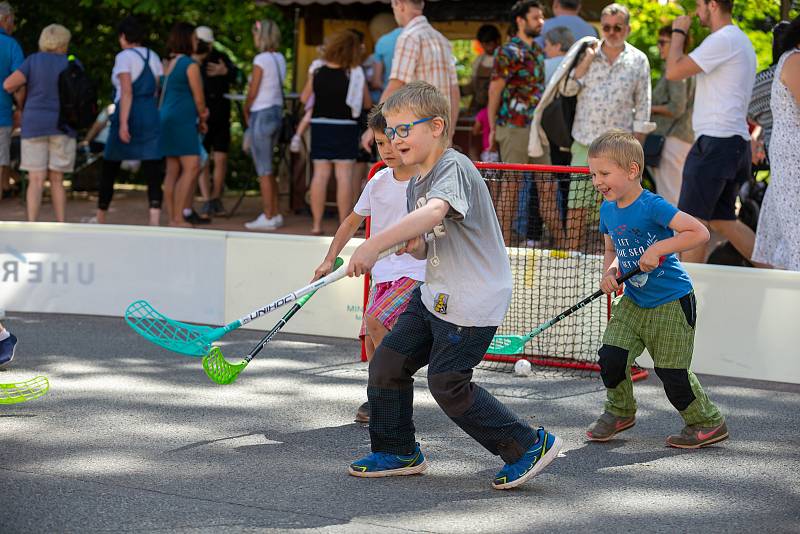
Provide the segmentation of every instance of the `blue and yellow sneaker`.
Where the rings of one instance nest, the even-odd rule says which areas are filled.
[[[562,440],[546,431],[540,426],[537,431],[538,440],[515,464],[506,464],[497,474],[492,484],[494,488],[499,490],[510,489],[520,485],[541,471],[556,458],[563,445]]]
[[[16,348],[18,342],[17,338],[12,334],[8,334],[10,335],[1,341],[0,342],[0,367],[4,367],[12,361],[14,357]]]
[[[350,475],[360,477],[379,477],[398,476],[418,474],[423,472],[427,469],[428,465],[417,443],[414,451],[408,455],[397,455],[388,453],[376,452],[372,453],[361,459],[351,464],[348,469]]]

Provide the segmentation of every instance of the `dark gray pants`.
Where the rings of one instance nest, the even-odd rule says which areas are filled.
[[[506,463],[514,463],[536,442],[537,436],[532,429],[489,393],[472,382],[472,370],[482,359],[496,331],[496,327],[462,327],[440,319],[427,310],[420,300],[420,289],[416,289],[408,306],[392,330],[377,348],[369,367],[370,434],[373,452],[408,454],[415,449],[415,428],[413,422],[413,375],[423,366],[428,365],[428,380],[431,393],[444,412],[463,430],[493,454],[501,456]]]

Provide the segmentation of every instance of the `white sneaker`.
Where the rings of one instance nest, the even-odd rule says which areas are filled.
[[[303,146],[302,139],[298,135],[294,135],[291,139],[289,150],[293,153],[300,153]]]
[[[273,221],[276,218],[267,218],[265,214],[261,213],[258,218],[250,222],[244,224],[245,228],[251,230],[260,230],[264,231],[275,230],[277,227]]]
[[[276,229],[283,226],[284,224],[284,219],[282,215],[281,214],[277,214],[277,215],[271,218],[267,219],[274,227]]]

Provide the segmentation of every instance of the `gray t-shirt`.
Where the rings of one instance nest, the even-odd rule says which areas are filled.
[[[428,200],[436,198],[446,201],[452,207],[442,223],[426,236],[428,243],[426,281],[421,288],[422,302],[429,311],[441,319],[460,326],[499,326],[502,322],[510,301],[512,292],[512,280],[509,260],[495,210],[487,187],[480,173],[467,157],[452,149],[447,149],[428,175],[414,179],[407,189],[409,211],[425,205]]]

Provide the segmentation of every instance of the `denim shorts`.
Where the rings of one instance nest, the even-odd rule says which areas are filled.
[[[282,106],[273,106],[250,113],[251,150],[257,174],[261,176],[272,174],[274,150],[279,137],[282,123]]]

